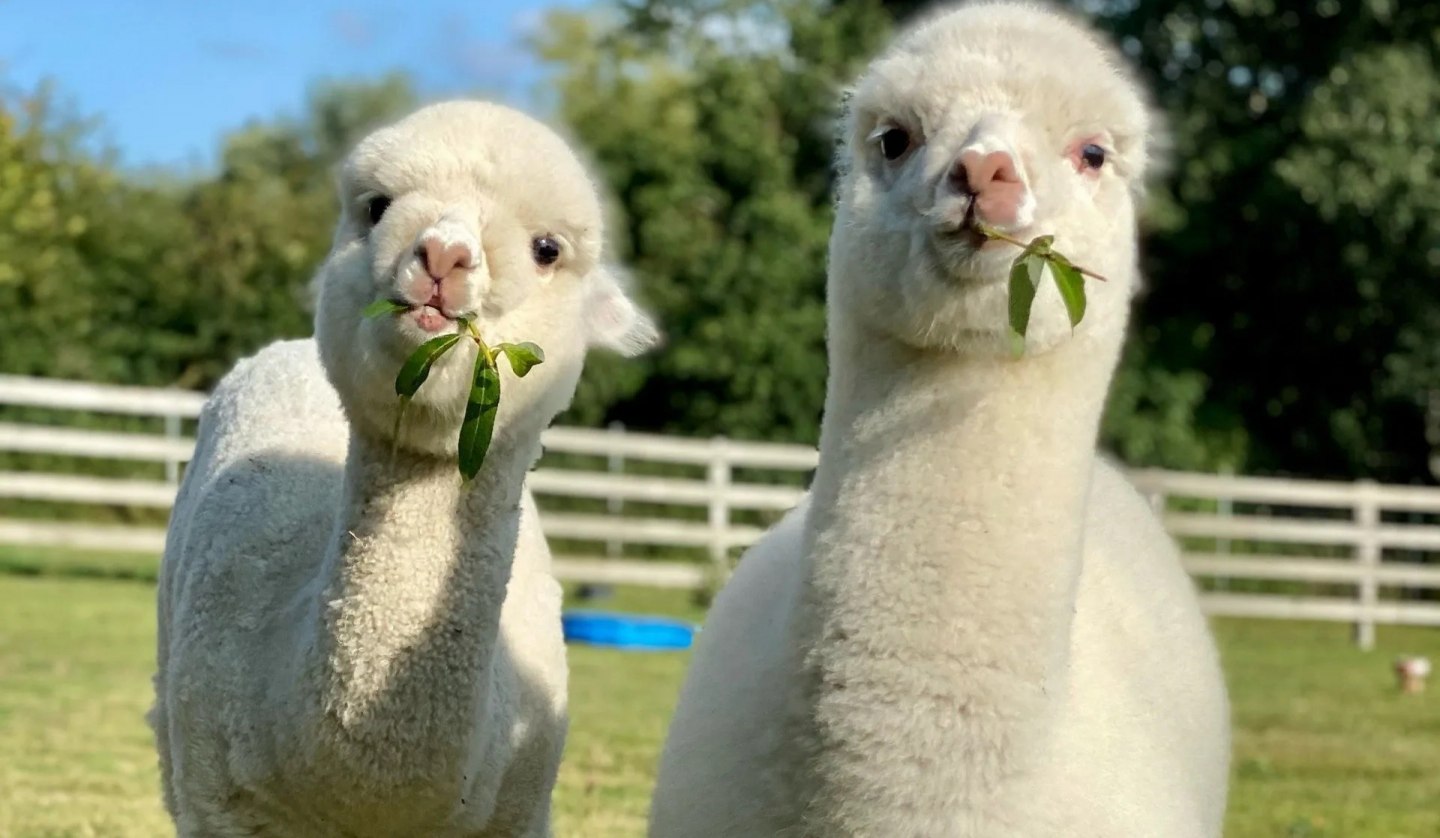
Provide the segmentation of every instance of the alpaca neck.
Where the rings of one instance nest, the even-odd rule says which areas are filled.
[[[326,560],[318,614],[323,710],[346,730],[344,740],[362,745],[357,752],[387,759],[386,773],[397,776],[406,773],[402,762],[463,752],[466,731],[484,714],[499,635],[499,623],[516,549],[525,473],[539,452],[539,431],[495,440],[481,473],[464,486],[453,459],[433,458],[403,450],[392,456],[389,445],[353,431],[345,471],[343,500]],[[417,763],[416,770],[453,770],[456,766]]]
[[[808,804],[819,833],[868,834],[900,811],[934,813],[933,834],[1008,834],[978,813],[998,805],[1007,784],[1034,763],[1054,699],[1063,694],[1086,503],[1098,424],[1120,339],[1076,337],[1054,351],[1018,361],[965,359],[936,352],[919,352],[842,327],[832,331],[830,385],[807,533],[809,583],[797,628],[803,675],[797,705],[810,760],[800,777],[799,798]],[[956,828],[956,818],[973,817],[976,831]]]

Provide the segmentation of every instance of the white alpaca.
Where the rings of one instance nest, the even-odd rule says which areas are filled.
[[[1228,779],[1228,705],[1215,649],[1173,546],[1142,498],[1094,451],[1097,427],[1137,281],[1134,201],[1147,166],[1148,110],[1116,53],[1078,23],[1037,6],[999,3],[949,9],[903,35],[865,74],[849,102],[828,285],[830,374],[818,465],[811,497],[749,551],[708,616],[665,748],[651,818],[652,836],[883,836],[887,838],[1184,838],[1220,835]],[[1073,333],[1049,278],[1039,291],[1023,359],[1007,356],[1007,266],[1018,250],[975,234],[976,218],[1024,238],[1053,232],[1058,250],[1110,281],[1087,281],[1090,309]]]
[[[653,341],[654,329],[601,264],[602,207],[584,167],[560,138],[527,117],[497,105],[461,102],[431,106],[363,140],[347,161],[341,181],[342,212],[332,251],[319,272],[316,340],[277,343],[241,363],[220,383],[201,417],[199,442],[172,516],[160,584],[156,730],[166,802],[181,836],[548,836],[550,799],[566,729],[566,664],[559,620],[561,595],[524,477],[540,450],[540,431],[571,399],[588,345],[603,345],[633,354]],[[457,438],[476,351],[467,340],[440,361],[410,407],[394,453],[395,375],[410,352],[431,335],[456,331],[459,316],[472,316],[487,341],[536,341],[547,360],[519,381],[502,358],[502,401],[488,460],[468,487],[457,470]],[[405,303],[410,311],[367,321],[360,310],[379,296]]]

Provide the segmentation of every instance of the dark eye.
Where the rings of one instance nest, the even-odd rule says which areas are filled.
[[[366,205],[366,215],[371,226],[378,224],[391,203],[391,198],[384,196],[375,196],[368,201]]]
[[[552,265],[558,260],[561,254],[561,248],[559,243],[553,236],[545,235],[534,238],[532,245],[532,253],[536,264],[543,267]]]
[[[1081,148],[1080,157],[1082,164],[1089,169],[1098,170],[1104,165],[1106,158],[1106,152],[1104,148],[1095,144],[1086,144]]]
[[[895,160],[902,156],[910,146],[910,136],[906,130],[899,127],[891,127],[883,132],[878,139],[883,156],[888,160]]]

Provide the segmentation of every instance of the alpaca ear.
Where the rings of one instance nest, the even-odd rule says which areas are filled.
[[[637,306],[627,293],[628,278],[616,266],[602,265],[591,274],[585,310],[588,332],[587,345],[607,348],[627,357],[633,357],[657,346],[662,338],[652,318]]]

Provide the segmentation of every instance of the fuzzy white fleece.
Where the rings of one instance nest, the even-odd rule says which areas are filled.
[[[829,380],[817,473],[810,497],[746,554],[706,620],[663,753],[650,831],[657,838],[768,836],[926,838],[1212,838],[1220,835],[1229,769],[1228,703],[1214,645],[1177,552],[1147,504],[1095,450],[1099,421],[1137,283],[1134,210],[1152,128],[1142,97],[1115,52],[1070,17],[1029,4],[985,3],[944,10],[905,34],[866,72],[849,103],[839,202],[829,261]],[[1052,232],[1059,250],[1110,279],[1089,284],[1089,311],[1072,334],[1053,286],[1041,286],[1023,358],[1006,356],[1006,266],[1016,250],[964,235],[962,221],[974,196],[956,190],[950,173],[963,150],[981,145],[1018,154],[1034,224],[1012,230],[1021,238]],[[910,148],[896,157],[869,139],[899,126],[909,133]],[[1090,142],[1104,147],[1107,161],[1097,169],[1075,151]]]
[[[653,340],[654,329],[600,262],[600,203],[583,168],[557,136],[514,111],[481,103],[448,103],[427,108],[363,141],[347,163],[335,246],[318,275],[317,339],[276,343],[240,363],[218,384],[201,417],[198,444],[173,510],[158,594],[159,639],[154,724],[166,802],[181,836],[549,836],[549,805],[566,731],[566,665],[560,622],[561,592],[524,478],[540,451],[540,432],[571,398],[587,346],[636,351]],[[438,365],[410,408],[398,440],[391,436],[397,405],[392,382],[399,365],[440,317],[422,306],[432,286],[457,313],[471,315],[489,340],[534,340],[548,352],[545,362],[520,381],[500,360],[504,390],[490,455],[474,481],[463,485],[456,464],[456,443],[475,350],[466,340]],[[424,273],[425,240],[464,232],[470,268],[432,282]],[[412,302],[414,311],[365,321],[359,310],[378,295]],[[532,257],[533,239],[558,237],[565,252],[552,266]],[[372,222],[375,195],[391,199],[377,225]]]

